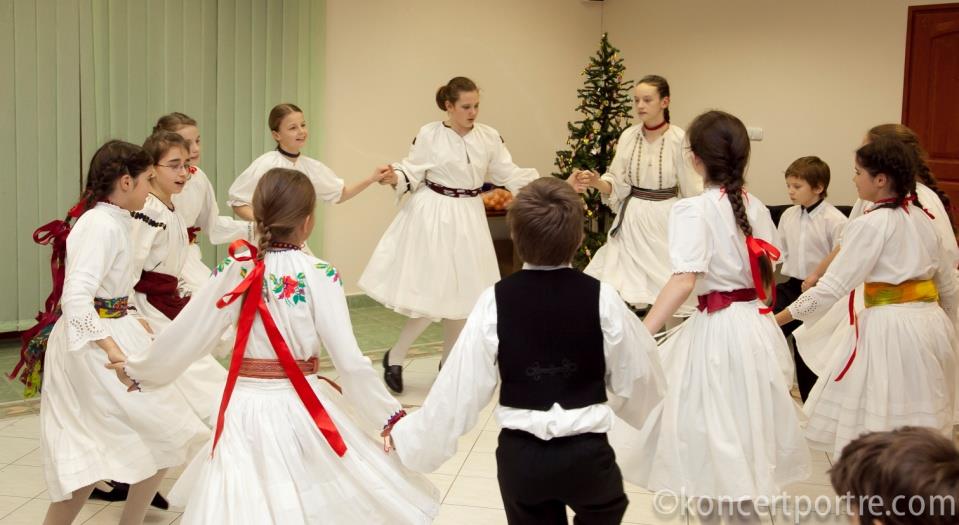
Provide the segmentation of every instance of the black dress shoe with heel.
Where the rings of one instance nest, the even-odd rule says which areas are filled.
[[[389,365],[389,357],[390,351],[387,351],[383,358],[384,380],[387,386],[396,393],[403,393],[402,365]]]
[[[121,501],[125,501],[128,497],[130,485],[126,483],[117,482],[112,480],[104,482],[113,489],[108,492],[95,487],[91,493],[90,498],[99,500],[112,502]],[[163,510],[169,510],[169,503],[158,491],[154,496],[151,502],[151,506]]]

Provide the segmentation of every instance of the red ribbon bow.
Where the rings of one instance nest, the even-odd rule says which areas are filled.
[[[764,284],[763,285],[759,263],[759,258],[764,255],[772,262],[778,261],[781,255],[780,251],[773,245],[763,240],[750,236],[746,237],[746,245],[754,284],[759,300],[763,302],[767,302],[767,296]],[[776,300],[776,290],[774,285],[772,285],[768,303],[772,306],[760,308],[759,312],[764,315],[771,312]]]
[[[245,240],[240,239],[233,242],[229,248],[229,255],[237,261],[254,261],[254,268],[235,289],[217,300],[217,308],[224,308],[242,296],[243,300],[238,325],[236,339],[227,380],[223,394],[218,416],[211,456],[223,431],[225,413],[234,389],[254,318],[259,313],[265,329],[280,363],[298,395],[317,426],[337,455],[342,457],[347,451],[346,445],[332,420],[297,365],[295,359],[278,329],[263,299],[262,289],[265,270],[264,262],[257,258],[257,249]],[[237,256],[236,252],[245,247],[250,254],[246,256]]]

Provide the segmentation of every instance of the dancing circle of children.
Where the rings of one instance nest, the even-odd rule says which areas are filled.
[[[776,285],[776,296],[775,311],[781,310],[793,302],[803,292],[802,285],[839,244],[839,238],[848,219],[834,206],[825,200],[830,180],[830,167],[818,157],[806,156],[795,160],[786,168],[785,179],[789,198],[794,205],[783,212],[778,225],[778,231],[781,242],[781,274],[789,279]],[[794,345],[793,354],[799,391],[803,403],[807,398],[818,377],[805,362]],[[782,326],[783,334],[788,338],[802,323],[797,320]]]
[[[566,505],[577,514],[576,523],[620,524],[628,503],[623,487],[623,478],[606,435],[614,423],[612,404],[620,416],[638,427],[661,398],[664,384],[654,339],[611,286],[570,267],[570,263],[582,240],[583,208],[581,198],[564,182],[553,177],[534,180],[516,196],[506,218],[524,268],[482,292],[444,366],[421,407],[388,431],[404,464],[417,471],[432,472],[457,452],[457,439],[471,429],[499,383],[500,391],[494,415],[502,428],[496,452],[497,476],[509,524],[541,523],[567,523]]]
[[[237,325],[236,342],[212,440],[191,462],[169,494],[171,504],[185,507],[182,524],[228,523],[238,525],[329,523],[429,524],[439,511],[439,491],[424,477],[406,470],[395,455],[386,455],[377,435],[405,415],[399,403],[389,395],[367,357],[363,356],[354,337],[340,275],[333,266],[306,253],[300,247],[314,229],[315,194],[311,178],[293,169],[271,168],[260,178],[251,200],[257,228],[258,247],[236,240],[208,284],[194,294],[189,303],[144,353],[119,364],[145,394],[164,389],[195,361],[208,355],[226,326]],[[316,375],[320,347],[326,350],[339,375],[338,386]],[[355,421],[352,414],[362,415],[367,421]]]
[[[289,103],[283,103],[273,107],[268,116],[268,124],[272,137],[276,143],[276,148],[256,158],[235,180],[229,189],[229,203],[238,217],[250,221],[254,220],[251,204],[254,191],[260,178],[270,169],[280,167],[298,170],[309,177],[313,185],[318,200],[328,204],[341,203],[353,198],[375,182],[380,182],[389,170],[385,167],[379,167],[369,176],[351,186],[346,186],[343,180],[335,175],[333,171],[320,161],[302,154],[302,150],[309,135],[303,111],[296,105]]]
[[[44,523],[48,525],[71,524],[99,480],[110,479],[132,484],[119,522],[124,525],[142,524],[149,501],[153,498],[166,469],[182,464],[201,445],[210,432],[176,389],[165,387],[136,396],[130,395],[107,367],[110,362],[122,367],[124,360],[147,353],[151,338],[146,320],[128,309],[128,295],[138,277],[133,272],[131,236],[132,212],[143,208],[151,189],[150,181],[155,175],[155,161],[142,147],[120,141],[110,141],[101,146],[91,159],[84,192],[77,208],[83,211],[67,238],[66,270],[61,299],[62,315],[52,329],[45,353],[43,386],[40,405],[41,449],[46,485],[51,502]],[[115,374],[127,381],[120,367]]]
[[[480,192],[485,181],[504,186],[514,194],[540,174],[534,169],[517,167],[501,136],[493,127],[477,122],[480,100],[479,88],[467,77],[455,77],[438,89],[435,99],[439,109],[446,112],[447,120],[432,122],[419,129],[406,158],[387,167],[390,171],[384,181],[394,185],[398,197],[411,193],[381,238],[358,282],[358,286],[370,297],[410,319],[383,361],[385,382],[395,392],[403,392],[402,365],[410,346],[432,321],[443,321],[443,364],[479,295],[499,279],[499,270]]]
[[[254,242],[253,222],[220,215],[214,189],[207,175],[199,166],[201,155],[201,138],[199,126],[196,120],[181,112],[173,112],[160,117],[154,127],[152,132],[167,131],[177,133],[187,142],[189,153],[189,164],[187,181],[181,192],[172,194],[173,208],[187,229],[190,243],[180,276],[181,285],[185,293],[189,294],[198,289],[209,279],[211,270],[202,262],[202,254],[198,242],[200,233],[205,233],[212,244],[222,244],[229,243],[237,239],[244,239]]]
[[[685,131],[670,122],[669,107],[671,99],[667,79],[657,75],[648,75],[639,80],[634,91],[634,104],[636,113],[641,122],[627,128],[620,136],[614,158],[606,173],[601,175],[591,170],[575,170],[567,180],[580,192],[592,187],[600,192],[603,202],[616,212],[616,218],[605,244],[594,255],[584,272],[614,286],[624,300],[635,307],[644,308],[653,303],[671,275],[667,237],[667,227],[671,208],[679,199],[701,194],[703,190],[702,178],[692,169],[686,152]],[[693,302],[686,302],[677,310],[677,319],[670,319],[667,325],[671,328],[695,310]]]
[[[609,435],[626,480],[652,491],[667,490],[693,498],[740,502],[731,513],[745,512],[750,501],[779,494],[784,486],[809,476],[809,451],[802,434],[797,405],[789,393],[794,368],[785,339],[765,304],[772,292],[772,264],[778,257],[778,235],[766,206],[743,186],[751,146],[745,127],[737,117],[717,110],[698,115],[687,131],[694,170],[704,177],[705,189],[701,195],[680,200],[672,208],[669,223],[669,251],[673,273],[643,322],[654,333],[693,292],[698,296],[697,311],[659,346],[667,383],[667,393],[639,430],[620,424]]]
[[[143,209],[132,214],[134,218],[131,234],[133,250],[133,270],[138,279],[134,287],[132,302],[139,314],[147,320],[152,331],[157,334],[161,333],[186,305],[191,297],[183,292],[180,284],[191,246],[186,225],[173,206],[173,196],[183,191],[188,182],[190,152],[188,144],[179,134],[161,130],[151,135],[142,146],[155,160],[154,168],[155,176],[149,182],[151,188]],[[194,363],[174,384],[202,420],[211,422],[218,405],[218,399],[227,377],[225,369],[210,355]]]
[[[777,316],[779,324],[816,317],[863,284],[864,309],[853,317],[853,330],[842,330],[822,352],[830,358],[803,409],[809,418],[805,434],[812,447],[838,455],[846,444],[865,431],[890,430],[904,425],[927,426],[951,436],[956,392],[955,325],[959,295],[955,271],[959,255],[953,236],[945,240],[915,189],[916,156],[903,141],[883,136],[872,137],[856,151],[854,182],[860,199],[871,203],[860,217],[851,220],[843,233],[841,249],[820,280]]]

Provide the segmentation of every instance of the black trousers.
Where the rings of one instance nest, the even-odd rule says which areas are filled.
[[[567,524],[566,506],[570,507],[575,513],[574,523],[578,525],[613,525],[621,522],[629,501],[624,493],[622,476],[606,434],[590,433],[544,441],[524,431],[504,429],[500,432],[496,454],[498,479],[508,521],[512,525],[544,525]]]
[[[799,353],[794,341],[792,341],[792,348],[796,369],[797,381],[799,388],[801,399],[805,402],[810,392],[818,379],[818,377],[806,364]],[[789,280],[776,286],[777,297],[774,312],[778,312],[784,309],[794,302],[802,293],[801,286],[803,281],[797,278],[790,278]],[[783,334],[788,338],[803,322],[795,320],[781,327]]]

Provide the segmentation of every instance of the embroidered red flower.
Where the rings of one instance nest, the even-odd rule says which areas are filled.
[[[285,299],[291,297],[296,291],[298,287],[298,281],[291,276],[288,275],[283,277],[282,284],[283,282],[283,287],[282,291],[279,296],[280,299]]]

